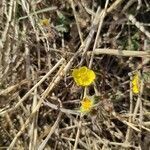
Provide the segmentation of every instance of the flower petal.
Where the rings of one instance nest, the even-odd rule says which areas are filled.
[[[84,66],[80,68],[79,69],[80,74],[85,74],[87,72],[88,68],[85,66]]]
[[[95,73],[91,70],[88,71],[89,75],[87,76],[89,76],[91,81],[95,79],[96,77]]]
[[[79,74],[78,71],[79,73],[78,69],[73,69],[72,75],[74,78],[78,77]]]

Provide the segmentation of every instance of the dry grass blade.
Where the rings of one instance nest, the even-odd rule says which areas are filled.
[[[82,122],[82,120],[80,120],[78,124],[78,127],[76,135],[75,143],[73,149],[74,150],[78,149],[77,148],[77,147],[79,140],[80,133]],[[81,116],[81,118],[82,118],[82,117]]]
[[[5,28],[2,35],[3,35],[2,38],[2,44],[4,44],[7,38],[8,34],[9,27],[12,19],[13,9],[13,7],[15,0],[11,0],[9,6],[8,10],[9,8],[9,10],[7,18],[7,22],[5,26]]]
[[[142,27],[142,24],[141,24],[135,19],[133,15],[129,15],[129,17],[127,14],[128,19],[138,28],[150,39],[150,32],[145,29],[143,25]]]
[[[39,146],[38,150],[43,150],[45,147],[52,134],[54,133],[58,125],[62,115],[62,113],[61,111],[58,115],[57,119],[54,124],[51,128],[50,132],[49,133],[45,139]]]
[[[12,91],[17,89],[17,88],[22,86],[23,85],[28,83],[28,81],[26,80],[24,80],[19,83],[15,85],[11,86],[4,90],[1,90],[0,92],[0,96],[3,96],[8,94]]]
[[[24,19],[28,18],[28,17],[36,14],[37,16],[37,14],[51,11],[56,11],[57,9],[57,7],[50,7],[42,9],[41,9],[29,14],[28,16],[24,16],[19,18],[18,20],[20,21]]]
[[[29,117],[21,128],[19,132],[16,134],[15,138],[14,138],[9,146],[9,150],[13,149],[14,146],[18,138],[22,133],[28,125],[30,121],[34,116],[35,114],[39,109],[42,103],[46,97],[56,84],[57,83],[56,80],[58,78],[54,78],[54,82],[53,80],[52,82],[48,87],[42,94],[42,97],[41,97],[39,102],[38,103],[34,108],[31,114],[30,113],[30,117]],[[62,74],[62,70],[64,67],[63,65],[58,72],[57,71],[56,77],[60,76],[61,72]],[[61,62],[59,62],[57,65],[59,64],[60,65],[59,63]],[[56,65],[55,66],[56,68]]]
[[[139,57],[146,58],[150,58],[150,53],[147,51],[139,51],[125,50],[110,49],[95,49],[94,52],[95,55],[105,54],[110,55],[120,56],[127,57]],[[91,54],[91,52],[87,53],[90,54]]]
[[[38,135],[38,129],[37,131],[38,127],[38,113],[39,112],[35,113],[35,115],[32,120],[32,123],[30,127],[30,132],[29,130],[30,137],[29,150],[33,150],[36,149],[37,145]],[[32,112],[34,108],[37,104],[37,87],[34,91],[33,103],[32,108]]]
[[[20,105],[33,91],[43,82],[48,78],[46,77],[49,77],[60,65],[64,62],[64,58],[60,59],[60,60],[47,74],[36,84],[25,94],[22,98],[15,106],[15,107],[0,113],[1,114],[15,110],[16,108],[20,106]]]
[[[59,110],[64,113],[69,114],[75,115],[79,115],[81,114],[77,111],[63,108],[60,107]],[[53,109],[56,110],[58,110],[58,106],[53,104],[49,102],[42,102],[47,106],[48,106]]]
[[[83,40],[81,31],[80,26],[78,20],[77,14],[75,8],[73,0],[70,0],[71,6],[73,10],[74,16],[76,20],[77,27],[80,39],[81,43],[83,43]]]
[[[105,6],[104,10],[101,11],[101,15],[99,16],[101,16],[99,24],[97,33],[93,48],[92,55],[91,53],[91,58],[89,64],[89,68],[93,67],[92,66],[93,61],[94,57],[94,52],[97,45],[98,40],[99,36],[102,26],[104,19],[106,15],[108,5],[109,1],[110,0],[107,0]]]

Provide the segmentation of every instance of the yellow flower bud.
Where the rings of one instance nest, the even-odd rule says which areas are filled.
[[[83,98],[83,100],[81,102],[80,112],[85,113],[87,113],[91,111],[94,105],[94,100],[92,99],[88,99],[90,98],[87,97]]]
[[[140,91],[140,78],[138,72],[133,76],[132,83],[132,90],[134,94],[138,94]]]
[[[44,18],[46,19],[41,19],[40,22],[41,25],[44,26],[49,26],[49,19],[48,19]]]

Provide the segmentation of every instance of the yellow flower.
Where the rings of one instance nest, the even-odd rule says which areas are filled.
[[[46,19],[41,19],[40,22],[41,25],[44,26],[49,26],[49,19],[48,19],[44,18]]]
[[[132,83],[132,90],[134,94],[138,94],[140,91],[140,78],[138,73],[137,73],[133,76]]]
[[[88,99],[90,98],[87,97],[83,98],[83,100],[81,102],[80,112],[85,113],[87,113],[91,111],[94,105],[94,100],[92,99]]]
[[[84,66],[77,69],[74,69],[72,73],[72,75],[74,79],[77,84],[78,85],[83,86],[87,86],[91,84],[94,80],[96,77],[96,76],[93,70],[88,69],[86,66]]]

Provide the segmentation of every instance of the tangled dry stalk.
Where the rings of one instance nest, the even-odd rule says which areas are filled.
[[[19,149],[40,150],[44,149],[71,150],[81,149],[90,150],[106,150],[110,149],[114,150],[118,149],[125,150],[148,150],[150,147],[150,93],[150,60],[150,17],[146,14],[149,13],[150,4],[148,0],[143,0],[143,4],[140,0],[132,0],[128,1],[120,0],[108,0],[104,1],[90,0],[67,0],[35,1],[13,0],[2,0],[0,3],[1,12],[0,13],[0,103],[0,149]],[[71,76],[72,69],[81,66],[87,66],[96,72],[96,79],[94,83],[87,88],[83,89],[75,84]],[[95,95],[97,102],[90,114],[82,115],[78,110],[80,106],[80,101],[84,95],[85,91],[90,95]],[[132,77],[135,72],[139,72],[141,79],[140,94],[134,94],[132,90]],[[39,21],[43,19],[49,19],[49,24],[44,26]]]

